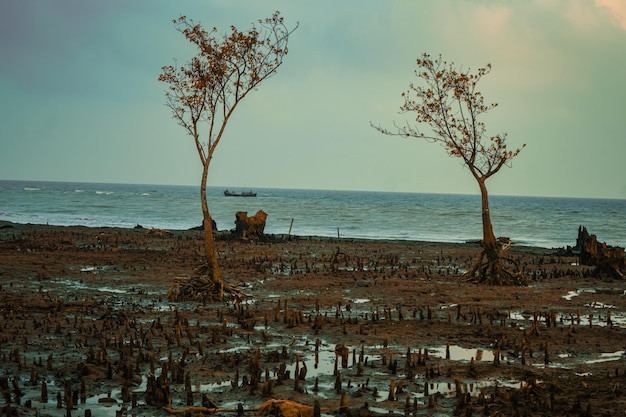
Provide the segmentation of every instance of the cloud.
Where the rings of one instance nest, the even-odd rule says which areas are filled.
[[[626,31],[626,3],[622,0],[595,0],[595,4],[587,0],[534,0],[537,7],[557,16],[561,15],[571,27],[564,27],[566,34],[583,37],[590,36],[596,38],[600,36],[608,37],[615,36],[613,29],[617,26]]]
[[[618,22],[622,29],[626,30],[626,2],[623,0],[596,0],[596,5],[606,8],[610,11],[613,16]]]

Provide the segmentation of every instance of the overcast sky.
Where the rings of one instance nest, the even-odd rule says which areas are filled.
[[[414,80],[415,59],[425,51],[472,70],[491,62],[493,70],[479,85],[487,101],[500,104],[485,120],[489,134],[507,132],[509,148],[528,145],[509,167],[487,181],[491,194],[626,198],[626,0],[527,0],[523,1],[311,0],[260,1],[206,0],[15,0],[0,2],[0,179],[199,185],[201,165],[190,137],[176,124],[164,102],[165,85],[156,81],[163,65],[189,60],[192,50],[170,22],[182,14],[225,33],[232,24],[245,31],[257,20],[280,10],[288,26],[301,25],[289,41],[289,53],[277,74],[244,100],[233,116],[209,170],[209,185],[237,188],[268,187],[477,194],[479,190],[468,170],[437,144],[380,135],[369,122],[389,127],[412,119],[411,114],[400,114],[401,95]]]

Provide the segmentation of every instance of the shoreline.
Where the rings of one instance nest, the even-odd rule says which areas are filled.
[[[235,212],[246,211],[252,214],[260,209],[269,214],[265,233],[319,236],[335,238],[339,229],[341,237],[380,240],[415,240],[448,243],[463,243],[483,238],[479,208],[481,202],[470,195],[385,193],[361,192],[347,193],[318,190],[274,190],[255,199],[235,199],[223,197],[223,189],[213,189],[208,201],[219,230],[234,228]],[[19,186],[3,188],[0,195],[4,200],[0,219],[23,224],[84,225],[90,227],[104,226],[130,228],[140,224],[145,227],[183,230],[201,225],[200,202],[197,195],[189,189],[172,186],[142,187],[138,186],[82,187],[78,191],[70,184],[65,184],[28,192]],[[496,235],[510,237],[516,245],[545,248],[559,248],[575,245],[577,226],[583,225],[600,240],[612,245],[624,246],[626,239],[623,227],[626,205],[606,199],[594,200],[571,199],[560,202],[548,197],[534,198],[519,196],[494,196],[492,203],[493,224]]]
[[[298,240],[305,241],[334,242],[353,242],[372,243],[391,244],[396,243],[401,244],[410,243],[448,246],[447,245],[471,247],[480,248],[480,242],[476,240],[461,242],[435,241],[423,240],[401,239],[390,239],[386,238],[380,239],[367,238],[335,237],[310,235],[266,234],[261,240],[268,243],[282,241]],[[5,220],[0,220],[0,230],[14,227],[18,228],[22,227],[35,228],[39,227],[46,228],[66,228],[70,229],[74,228],[78,229],[83,228],[89,230],[96,230],[100,229],[109,230],[132,231],[132,230],[141,231],[148,233],[152,230],[158,230],[170,232],[177,234],[200,232],[201,230],[197,227],[186,229],[166,229],[148,228],[138,225],[134,227],[100,226],[68,225],[56,225],[32,223],[17,223]],[[554,248],[550,248],[539,246],[523,245],[519,245],[513,242],[510,249],[511,252],[526,252],[540,254],[545,254],[556,253],[557,251],[566,249],[568,247]],[[232,234],[230,230],[218,230],[213,232],[216,242],[220,240],[233,240]]]

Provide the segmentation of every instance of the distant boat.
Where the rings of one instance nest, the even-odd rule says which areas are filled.
[[[258,194],[252,191],[245,191],[240,193],[232,191],[226,190],[225,189],[224,194],[225,196],[242,197],[256,197]]]

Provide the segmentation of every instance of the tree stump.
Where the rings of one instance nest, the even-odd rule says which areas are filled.
[[[607,274],[617,278],[624,279],[626,272],[624,248],[617,246],[611,246],[606,244],[606,242],[598,243],[596,235],[588,234],[587,228],[579,225],[578,235],[574,251],[579,252],[580,264],[596,267],[593,273],[594,275]]]
[[[235,223],[236,227],[234,233],[237,236],[243,239],[247,239],[253,237],[258,237],[263,235],[267,217],[267,214],[260,209],[254,216],[248,217],[247,212],[237,212]]]

